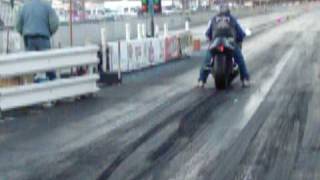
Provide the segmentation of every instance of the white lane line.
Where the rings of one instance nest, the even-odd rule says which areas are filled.
[[[285,54],[276,66],[270,78],[267,79],[254,94],[251,95],[248,101],[246,106],[244,108],[243,115],[240,122],[235,127],[228,129],[231,131],[226,132],[225,137],[237,137],[236,133],[240,133],[250,120],[258,109],[261,104],[267,95],[268,93],[288,62],[293,56],[295,52],[293,47]],[[220,145],[216,144],[215,147],[218,151],[214,151],[210,146],[208,142],[185,164],[183,168],[181,168],[174,178],[169,179],[172,180],[191,180],[198,179],[200,174],[199,173],[203,167],[205,167],[210,161],[216,157],[221,150],[228,147],[221,147]],[[235,139],[226,138],[231,141]],[[234,135],[230,136],[230,133]],[[228,146],[228,144],[224,145]],[[237,131],[233,130],[236,129]]]
[[[253,116],[269,92],[283,70],[290,58],[294,57],[293,55],[294,51],[294,47],[287,52],[276,66],[270,78],[263,83],[260,87],[255,93],[251,95],[248,102],[244,108],[243,122],[244,122],[240,128],[242,129],[248,122]]]

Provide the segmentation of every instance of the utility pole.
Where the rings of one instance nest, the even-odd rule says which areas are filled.
[[[70,46],[73,46],[73,9],[72,0],[69,0],[69,25],[70,41]]]
[[[154,37],[155,32],[154,34],[155,29],[154,24],[154,4],[153,0],[147,0],[149,1],[148,6],[149,4],[148,10],[149,8],[149,12],[151,16],[151,24],[150,22],[151,28],[151,37]]]
[[[83,19],[81,20],[85,20],[86,18],[86,13],[85,0],[81,0],[82,12],[82,17]]]

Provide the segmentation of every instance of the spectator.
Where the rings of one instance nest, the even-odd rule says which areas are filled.
[[[24,5],[19,13],[17,18],[17,22],[16,26],[17,30],[23,37],[25,48],[28,51],[40,51],[50,49],[50,39],[55,33],[58,29],[59,25],[59,21],[58,17],[56,13],[50,5],[41,0],[31,0],[24,4]],[[56,78],[55,72],[48,72],[46,73],[48,80],[52,80]]]

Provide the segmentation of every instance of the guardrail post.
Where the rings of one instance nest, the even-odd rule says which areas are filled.
[[[106,41],[105,32],[105,28],[101,28],[101,47],[102,45],[101,49],[102,48],[101,52],[102,50],[101,54],[102,52],[102,69],[104,73],[107,71],[107,67],[106,56]]]
[[[137,37],[140,41],[141,37],[141,24],[139,24],[141,23],[137,24]]]
[[[6,50],[6,54],[8,54],[10,49],[10,30],[8,26],[7,31],[6,44],[6,48],[5,46]]]
[[[88,68],[88,73],[90,74],[94,74],[95,70],[95,66],[94,65],[90,65]]]
[[[56,79],[61,79],[61,70],[59,68],[56,72]]]
[[[157,25],[155,25],[155,36],[158,37],[159,35],[159,26]]]
[[[164,27],[164,37],[167,37],[168,35],[168,26],[165,22]]]
[[[189,23],[189,21],[186,21],[185,24],[185,30],[188,31],[190,30]]]
[[[5,33],[5,32],[4,30],[1,34],[2,44],[2,54],[6,54],[5,48],[6,46]]]
[[[120,47],[121,49],[121,44],[120,43],[122,42],[118,41],[118,79],[120,82],[121,78],[121,50]]]
[[[142,38],[145,38],[146,36],[146,25],[144,24],[142,24]]]
[[[130,34],[131,36],[130,32],[131,34],[130,29],[130,24],[128,23],[124,26],[126,26],[126,41],[129,41],[130,39]]]

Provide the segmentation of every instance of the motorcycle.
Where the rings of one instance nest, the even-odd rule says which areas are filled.
[[[234,38],[230,37],[225,37],[221,36],[223,37],[216,37],[212,43],[210,45],[209,49],[212,54],[214,54],[211,61],[211,72],[213,77],[214,77],[216,88],[220,90],[228,88],[231,84],[234,79],[239,73],[238,67],[233,58],[234,48],[235,50],[235,45]]]

